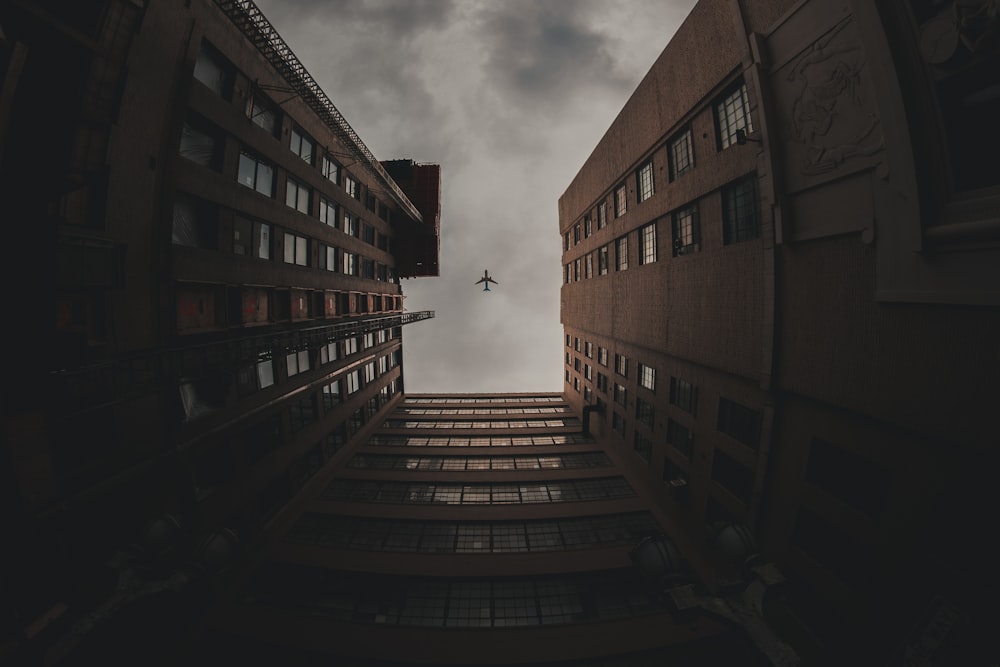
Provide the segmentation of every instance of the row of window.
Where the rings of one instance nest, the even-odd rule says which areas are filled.
[[[522,436],[485,436],[471,437],[467,436],[437,437],[386,435],[374,435],[367,444],[385,446],[453,447],[507,447],[573,444],[593,444],[592,438],[579,434],[565,434]]]
[[[721,188],[723,239],[725,245],[756,239],[760,236],[760,222],[756,174],[751,174]],[[623,271],[629,268],[629,239],[631,232],[615,239],[612,245],[605,245],[564,265],[564,284],[592,278],[596,275],[607,275],[610,269],[609,249],[613,245],[615,271]],[[670,219],[672,238],[672,255],[676,257],[699,251],[701,246],[698,202],[679,208],[666,217]],[[642,226],[637,230],[639,266],[654,263],[658,260],[657,235],[659,222],[665,222],[666,218]]]
[[[610,466],[611,462],[603,452],[585,452],[553,455],[531,456],[500,455],[496,456],[415,456],[401,455],[359,454],[353,457],[347,467],[354,468],[384,470],[459,471],[570,469]]]
[[[464,579],[410,579],[334,571],[324,568],[270,562],[261,567],[251,582],[245,602],[321,614],[346,622],[425,627],[506,627],[590,623],[654,614],[662,610],[648,584],[630,569],[602,571],[587,574],[489,580]]]
[[[498,415],[529,414],[558,414],[569,413],[568,408],[544,407],[473,408],[450,408],[440,409],[403,407],[398,410],[399,413],[414,415],[463,415],[467,414]]]
[[[633,546],[646,536],[658,533],[659,529],[652,515],[646,512],[637,512],[596,516],[520,521],[484,521],[470,522],[402,520],[309,513],[302,515],[283,539],[291,543],[369,551],[435,553],[524,553],[596,548],[618,545]]]
[[[415,421],[392,419],[386,421],[385,428],[396,429],[503,429],[526,428],[547,428],[580,427],[579,420],[574,418],[562,419],[534,420],[529,419],[517,420],[499,420],[479,421],[467,420],[445,421],[433,420]]]
[[[500,397],[460,398],[444,397],[433,398],[413,397],[404,398],[403,405],[438,404],[483,404],[492,403],[496,404],[511,403],[536,402],[550,402],[561,403],[565,401],[562,397],[558,396],[522,396]]]
[[[464,505],[481,505],[553,503],[611,499],[633,496],[634,492],[623,477],[512,483],[477,483],[465,484],[347,479],[334,479],[328,486],[321,497],[328,500],[382,503]]]
[[[714,117],[716,129],[716,148],[720,151],[741,142],[740,133],[744,137],[753,131],[747,90],[744,82],[739,82],[724,93],[713,103]],[[668,158],[669,176],[671,181],[692,170],[695,166],[693,137],[690,127],[685,127],[668,140],[666,148]],[[589,212],[584,215],[582,221],[574,225],[572,232],[567,231],[564,235],[563,250],[568,251],[571,245],[575,246],[594,232],[592,220],[597,220],[597,230],[604,228],[607,222],[607,199],[601,201]],[[649,157],[634,171],[635,195],[636,203],[641,203],[651,198],[655,193],[653,158]],[[628,178],[614,187],[612,195],[613,213],[615,218],[623,216],[628,208]],[[675,248],[678,237],[675,233]]]

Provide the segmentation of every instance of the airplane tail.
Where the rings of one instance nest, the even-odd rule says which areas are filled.
[[[484,290],[482,291],[491,291],[489,287],[489,283],[487,281],[484,285]]]

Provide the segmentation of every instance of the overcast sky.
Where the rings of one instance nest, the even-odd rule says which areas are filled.
[[[442,165],[441,277],[403,280],[407,310],[435,310],[436,318],[404,327],[404,379],[407,393],[446,392],[562,391],[563,346],[559,310],[561,271],[557,200],[693,5],[695,0],[257,0],[258,5],[378,159],[406,158]],[[486,294],[473,284],[486,268],[500,284]]]

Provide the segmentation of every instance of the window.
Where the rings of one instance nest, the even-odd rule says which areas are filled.
[[[335,184],[339,182],[340,166],[334,159],[327,155],[324,154],[321,167],[323,176]]]
[[[573,244],[576,245],[580,243],[581,237],[581,226],[578,222],[574,227],[573,232]]]
[[[238,175],[239,183],[269,197],[274,197],[274,170],[273,166],[245,151],[241,151],[239,162]]]
[[[713,456],[712,473],[712,479],[724,487],[746,504],[749,504],[753,489],[754,473],[721,449],[715,449]]]
[[[574,344],[573,346],[575,351],[580,352],[581,350],[581,341],[579,337],[574,337]]]
[[[597,373],[597,389],[603,393],[607,393],[608,389],[608,377],[601,373]]]
[[[729,435],[738,441],[756,450],[759,445],[761,421],[761,413],[725,398],[720,397],[719,404],[717,427],[719,431]]]
[[[297,128],[293,128],[291,131],[290,148],[292,152],[299,156],[304,161],[311,165],[313,160],[314,142]]]
[[[650,462],[652,450],[652,441],[635,431],[634,436],[633,450],[648,464]]]
[[[655,262],[657,258],[656,237],[656,223],[652,222],[639,229],[639,238],[640,242],[639,255],[640,265],[643,265]]]
[[[356,254],[347,252],[346,251],[342,253],[343,259],[343,274],[348,275],[356,276],[359,274],[358,257]]]
[[[598,363],[604,366],[608,366],[608,349],[598,346]]]
[[[626,424],[624,418],[620,414],[613,410],[612,421],[612,429],[620,435],[624,436],[626,428]]]
[[[575,357],[574,360],[574,369],[576,372],[580,372],[581,368],[581,361],[579,357]]]
[[[360,375],[358,370],[354,370],[345,376],[346,388],[348,395],[355,393],[360,389]]]
[[[265,223],[249,220],[235,214],[233,226],[233,250],[234,254],[265,259],[270,259],[271,253],[271,226]]]
[[[375,263],[373,259],[366,258],[362,257],[362,268],[361,275],[363,278],[370,279],[374,280],[375,276]]]
[[[697,398],[697,387],[682,379],[671,376],[670,383],[670,403],[693,415],[696,414]]]
[[[276,132],[278,125],[277,121],[278,117],[277,113],[269,101],[260,93],[255,91],[248,97],[246,111],[247,116],[252,122],[266,131],[273,136]]]
[[[344,188],[348,195],[359,201],[361,200],[361,192],[360,183],[350,176],[345,174],[344,177]]]
[[[571,282],[572,270],[572,264],[566,264],[564,267],[564,284],[568,284]]]
[[[589,358],[593,358],[593,344],[590,342],[585,342],[584,347],[584,352],[585,356]]]
[[[308,215],[310,212],[310,206],[311,192],[309,188],[299,183],[292,178],[288,178],[287,181],[285,201],[286,205]]]
[[[627,377],[628,365],[628,361],[626,356],[617,354],[615,356],[615,367],[616,373],[624,377]]]
[[[183,125],[179,149],[179,155],[183,158],[218,171],[220,166],[221,148],[222,143],[220,139],[218,130],[208,122],[198,117],[188,117]]]
[[[588,253],[585,257],[585,278],[589,279],[593,277],[593,253]]]
[[[336,342],[331,342],[325,344],[320,347],[320,363],[325,364],[334,361],[338,359],[337,348]]]
[[[597,206],[597,230],[603,229],[607,223],[607,205],[606,201],[601,201]]]
[[[173,208],[172,219],[172,244],[214,250],[218,248],[218,211],[216,206],[206,201],[189,196],[183,193],[177,193]]]
[[[640,385],[652,392],[655,391],[655,369],[649,366],[640,363],[638,366],[638,376]]]
[[[652,197],[654,193],[653,166],[652,158],[639,168],[636,173],[637,189],[637,200],[640,203]]]
[[[570,234],[571,233],[567,232],[564,235],[564,245],[563,247],[564,251],[568,250],[570,246]]]
[[[574,262],[574,280],[579,282],[582,278],[581,258],[577,258]]]
[[[308,239],[300,236],[285,232],[284,237],[284,262],[304,266],[308,266]]]
[[[628,235],[617,238],[615,242],[616,262],[616,270],[619,271],[627,270],[628,266]]]
[[[584,216],[584,238],[589,238],[592,233],[592,220],[590,214]]]
[[[336,272],[339,268],[337,254],[337,248],[333,246],[321,245],[320,247],[319,260],[319,268],[332,272]]]
[[[742,130],[748,134],[753,131],[750,114],[748,96],[745,83],[741,83],[727,93],[715,104],[715,113],[719,150],[725,149],[736,143],[737,130]]]
[[[590,380],[592,380],[592,369],[591,365],[585,363],[584,368],[584,375],[585,379]]]
[[[360,221],[358,216],[346,211],[344,213],[344,233],[351,236],[359,237],[360,233]]]
[[[626,406],[627,402],[627,389],[622,385],[615,383],[613,393],[613,400],[620,405]]]
[[[375,245],[375,229],[370,225],[364,224],[362,228],[362,235],[361,237],[363,241],[371,245]]]
[[[228,97],[233,71],[233,67],[216,49],[206,42],[202,42],[194,67],[194,78],[208,87],[219,96],[224,98]]]
[[[339,379],[322,386],[322,393],[324,405],[328,410],[341,402],[341,388]]]
[[[374,361],[367,363],[364,367],[364,379],[366,385],[372,382],[376,379],[375,362]]]
[[[615,209],[615,217],[621,217],[626,213],[627,207],[627,186],[623,182],[615,191],[614,197]]]
[[[573,382],[574,387],[575,391],[579,393],[580,391],[580,381],[579,377],[574,377]]]
[[[358,345],[358,338],[356,337],[346,338],[343,342],[345,356],[357,353],[359,348]]]
[[[682,453],[686,459],[690,460],[693,453],[693,440],[692,435],[689,429],[675,420],[668,419],[667,426],[666,441],[678,451]]]
[[[722,188],[724,235],[723,244],[730,244],[758,238],[760,234],[760,227],[758,215],[757,186],[756,173],[751,175]]]
[[[670,175],[671,179],[677,178],[693,168],[694,164],[694,160],[691,135],[690,129],[688,128],[670,142],[668,151],[670,158]]]
[[[286,362],[287,376],[290,377],[309,370],[310,369],[309,358],[309,354],[307,350],[295,352],[286,355]]]
[[[608,273],[608,246],[605,245],[598,250],[598,271],[599,275],[604,275]]]
[[[673,252],[673,256],[685,255],[699,250],[700,234],[698,210],[697,204],[692,204],[673,213],[672,218]]]
[[[339,222],[337,214],[337,205],[324,197],[320,197],[319,208],[319,220],[325,224],[339,229]]]
[[[655,415],[653,405],[640,398],[636,398],[636,416],[637,420],[652,429],[654,428],[654,417]]]

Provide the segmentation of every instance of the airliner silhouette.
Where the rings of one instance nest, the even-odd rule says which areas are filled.
[[[483,291],[491,291],[489,287],[489,283],[500,284],[491,278],[488,273],[488,270],[484,270],[484,276],[479,280],[475,284],[485,283]]]

